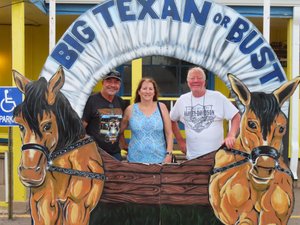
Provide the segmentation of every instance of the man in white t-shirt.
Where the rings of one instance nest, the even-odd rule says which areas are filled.
[[[185,94],[181,95],[172,109],[170,115],[172,122],[172,128],[176,139],[182,152],[186,153],[187,159],[193,159],[218,149],[223,143],[229,148],[233,147],[240,123],[240,115],[238,109],[223,95],[219,92],[206,89],[206,77],[204,71],[199,67],[195,67],[188,70],[187,83],[191,91]],[[231,120],[230,130],[224,140],[223,125],[223,119]],[[181,121],[185,126],[186,140],[182,137],[177,121]]]

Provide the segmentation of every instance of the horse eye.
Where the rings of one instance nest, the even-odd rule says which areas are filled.
[[[256,123],[252,121],[248,121],[248,126],[252,129],[257,129]]]
[[[43,128],[44,133],[45,132],[50,130],[51,129],[51,125],[52,125],[50,122],[46,124],[45,125]]]
[[[21,132],[23,132],[25,128],[24,127],[23,125],[19,125],[19,128]]]
[[[279,133],[283,133],[285,131],[285,127],[281,126],[280,125],[279,132]]]

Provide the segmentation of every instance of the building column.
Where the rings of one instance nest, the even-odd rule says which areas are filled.
[[[12,20],[12,69],[16,70],[22,74],[25,74],[25,9],[25,5],[24,1],[13,0],[11,11]],[[20,182],[17,169],[20,161],[21,155],[21,147],[22,145],[20,136],[20,132],[18,127],[13,127],[12,135],[13,159],[13,201],[14,203],[18,202],[22,202],[26,201],[26,189]],[[13,78],[12,79],[13,85],[15,86]]]
[[[132,61],[132,84],[131,99],[131,103],[133,103],[135,96],[135,92],[139,82],[142,78],[142,58],[138,59],[136,59]]]
[[[294,179],[298,179],[297,170],[298,166],[299,146],[299,117],[300,117],[299,112],[299,87],[298,87],[291,98],[290,105],[290,113],[289,124],[290,130],[289,147],[291,154],[290,168],[293,174]],[[299,54],[300,50],[299,46],[300,32],[300,7],[294,7],[293,14],[293,18],[291,26],[292,31],[289,33],[293,34],[291,38],[292,42],[290,49],[291,55],[290,59],[288,56],[288,62],[292,63],[289,65],[290,69],[287,73],[290,75],[289,79],[295,78],[295,77],[299,76]]]
[[[55,46],[56,42],[56,0],[50,0],[49,3],[49,54],[51,53]]]

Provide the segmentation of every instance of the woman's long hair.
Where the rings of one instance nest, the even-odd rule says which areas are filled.
[[[155,92],[153,97],[153,101],[157,101],[158,99],[159,93],[158,86],[156,82],[153,78],[147,77],[143,77],[145,78],[142,78],[138,85],[137,90],[136,88],[134,103],[136,103],[141,102],[141,98],[138,92],[141,90],[142,85],[145,81],[149,82],[153,84],[154,90]]]

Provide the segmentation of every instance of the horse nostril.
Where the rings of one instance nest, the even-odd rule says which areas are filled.
[[[41,168],[39,167],[40,166],[36,167],[35,171],[38,172],[39,172]]]

